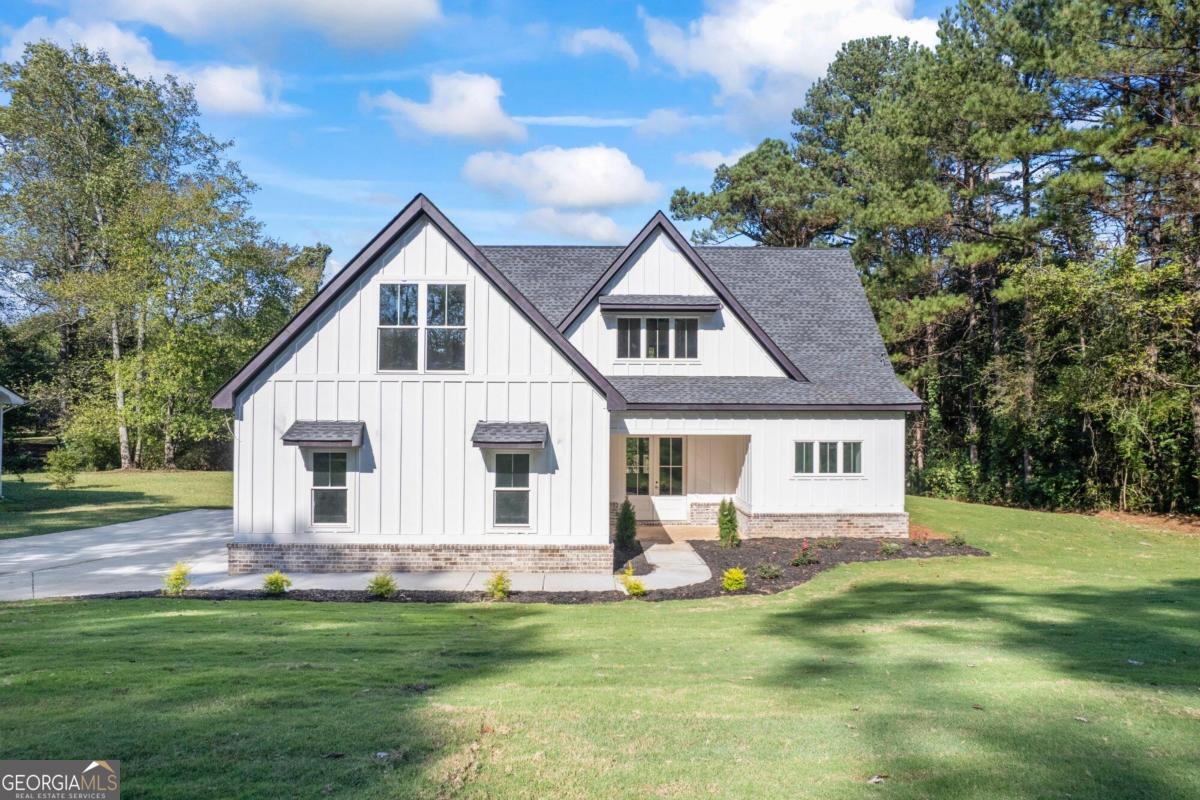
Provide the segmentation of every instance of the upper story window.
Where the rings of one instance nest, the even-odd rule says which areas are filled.
[[[698,358],[698,318],[649,317],[645,318],[622,317],[617,319],[617,359],[665,360],[670,359],[693,360]]]
[[[629,358],[641,358],[641,318],[619,318],[617,322],[618,344],[618,358],[624,359]]]
[[[466,288],[464,284],[442,283],[438,284],[388,283],[379,286],[378,370],[383,371],[459,371],[465,370],[466,336]],[[422,294],[424,298],[425,314],[420,314]]]

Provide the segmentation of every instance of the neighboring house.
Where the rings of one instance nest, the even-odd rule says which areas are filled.
[[[0,385],[0,479],[2,479],[3,437],[3,423],[5,411],[11,408],[25,405],[26,401],[14,392]],[[3,487],[2,480],[0,480],[0,498],[3,498]]]
[[[230,570],[507,569],[537,571],[610,571],[611,533],[618,505],[628,496],[640,520],[713,524],[721,498],[734,499],[744,535],[904,536],[905,412],[920,408],[918,399],[896,379],[852,261],[844,250],[690,246],[661,212],[625,247],[475,246],[425,196],[418,196],[332,279],[304,309],[214,397],[214,406],[235,410],[235,538],[229,549]]]

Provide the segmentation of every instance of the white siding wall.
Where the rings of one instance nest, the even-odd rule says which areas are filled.
[[[620,362],[616,357],[616,318],[629,314],[601,313],[598,304],[594,301],[567,332],[569,340],[606,375],[658,374],[663,375],[738,375],[779,376],[784,374],[777,364],[737,318],[724,309],[715,313],[690,315],[699,318],[698,360],[678,362],[670,360]],[[658,233],[648,239],[634,256],[603,290],[602,294],[658,294],[713,295],[713,290],[666,236]]]
[[[365,444],[349,461],[350,530],[306,534],[308,538],[347,540],[369,536],[403,536],[405,541],[505,542],[607,542],[608,508],[604,475],[610,437],[605,399],[574,368],[433,226],[420,224],[379,258],[331,307],[235,400],[236,530],[243,538],[305,536],[309,525],[310,464],[300,448],[281,445],[280,436],[295,419],[365,420]],[[391,280],[458,280],[467,284],[468,323],[466,372],[451,374],[381,374],[376,371],[378,285]],[[490,454],[469,443],[476,420],[547,421],[553,445],[532,461],[531,532],[515,534],[490,533]]]
[[[785,414],[768,412],[681,414],[676,413],[612,414],[611,427],[617,443],[621,435],[750,436],[749,449],[736,486],[737,496],[744,509],[760,513],[902,512],[904,508],[904,462],[905,424],[903,412],[796,412]],[[863,474],[856,476],[794,476],[794,441],[862,441]],[[713,451],[709,457],[737,458],[739,454]]]

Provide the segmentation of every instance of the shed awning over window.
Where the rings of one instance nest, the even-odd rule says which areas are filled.
[[[484,448],[528,450],[544,449],[548,440],[548,425],[543,422],[500,422],[478,421],[472,435],[472,443],[475,447]]]
[[[280,438],[285,445],[307,447],[360,447],[362,443],[364,425],[363,421],[295,421]]]
[[[657,311],[680,312],[711,312],[719,310],[721,306],[719,298],[712,295],[659,295],[637,294],[612,294],[599,296],[598,302],[602,311]]]

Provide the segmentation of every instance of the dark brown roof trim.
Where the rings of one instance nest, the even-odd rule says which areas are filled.
[[[621,295],[600,295],[599,306],[603,312],[643,311],[648,312],[714,312],[721,308],[719,297],[698,297],[687,299],[675,296],[665,296],[659,299],[649,296],[634,296],[627,300]]]
[[[895,411],[914,412],[922,410],[924,404],[918,403],[871,404],[786,404],[752,403],[743,404],[731,403],[691,403],[681,404],[659,403],[627,403],[626,412],[646,411],[840,411],[861,411],[865,412],[878,411]]]
[[[637,250],[656,229],[661,229],[681,251],[695,269],[702,275],[722,301],[751,332],[788,376],[795,380],[807,382],[807,379],[776,343],[766,333],[662,212],[658,211],[639,233],[623,250],[583,297],[559,324],[559,330],[565,332],[570,326],[600,294],[604,287],[632,257]]]
[[[419,194],[348,262],[346,266],[303,308],[236,374],[216,392],[211,401],[214,408],[232,408],[236,394],[260,372],[327,308],[389,247],[423,216],[429,219],[490,282],[513,303],[526,319],[544,335],[607,399],[609,410],[624,410],[625,400],[621,394],[511,282],[483,254],[425,195]]]

